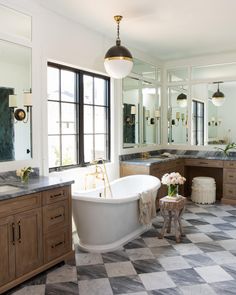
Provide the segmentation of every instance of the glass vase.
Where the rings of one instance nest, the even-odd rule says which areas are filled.
[[[27,175],[23,175],[21,178],[21,183],[23,184],[27,184],[29,180],[29,174],[25,174]]]
[[[172,197],[177,197],[178,195],[178,185],[169,185],[168,188],[168,196],[174,198]]]

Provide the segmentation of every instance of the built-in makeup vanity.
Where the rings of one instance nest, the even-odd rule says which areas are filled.
[[[197,176],[209,176],[214,178],[216,182],[216,199],[227,204],[236,204],[236,156],[224,157],[222,153],[218,152],[208,152],[186,151],[187,152],[179,151],[173,151],[170,157],[164,159],[161,155],[162,151],[157,153],[153,152],[148,158],[143,158],[137,154],[132,157],[132,155],[122,156],[120,164],[120,177],[135,174],[149,174],[161,178],[165,173],[178,172],[186,177],[187,180],[183,189],[185,190],[179,193],[184,193],[185,196],[191,196],[191,191],[192,179]],[[158,193],[158,198],[164,197],[167,193],[167,189],[166,186],[161,186]]]
[[[71,185],[74,181],[63,181],[57,178],[38,177],[30,179],[29,184],[23,186],[19,183],[15,182],[11,189],[12,182],[0,184],[0,285],[0,294],[33,276],[62,261],[70,258],[73,253],[72,249],[71,200]],[[1,186],[3,191],[7,188],[6,192],[1,192]]]

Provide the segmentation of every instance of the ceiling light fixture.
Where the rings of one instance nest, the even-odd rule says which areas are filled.
[[[119,34],[119,29],[120,21],[121,21],[123,17],[119,15],[115,15],[114,18],[117,24],[117,34],[116,45],[110,48],[107,52],[105,56],[104,64],[106,71],[110,77],[117,79],[121,79],[127,76],[130,72],[132,68],[133,64],[133,60],[132,56],[130,52],[126,47],[122,46],[121,47],[121,42]]]
[[[179,107],[183,108],[187,106],[187,95],[183,93],[182,93],[178,95],[177,98],[177,103]]]
[[[213,82],[213,84],[218,84],[218,88],[216,92],[213,94],[212,99],[212,103],[216,106],[218,107],[223,105],[225,101],[225,98],[224,93],[219,90],[219,84],[224,82],[221,81],[219,82]]]

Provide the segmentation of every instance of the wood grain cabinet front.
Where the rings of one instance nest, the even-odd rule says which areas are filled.
[[[65,259],[69,258],[73,254],[72,247],[72,228],[71,221],[72,217],[71,210],[71,190],[70,186],[66,186],[48,190],[41,193],[36,193],[7,200],[0,202],[0,295],[9,289]]]
[[[1,286],[13,280],[15,276],[15,232],[14,217],[12,216],[7,216],[9,217],[1,218],[0,221],[0,286]]]
[[[63,229],[48,233],[45,237],[44,242],[44,259],[45,263],[50,261],[56,258],[69,251],[71,246],[70,236],[68,227],[63,228]]]
[[[33,270],[41,265],[43,256],[42,245],[42,220],[41,207],[24,212],[3,218],[0,219],[0,286]]]
[[[223,179],[223,197],[222,199],[223,203],[230,204],[236,204],[236,161],[226,161],[224,162]]]
[[[42,263],[43,254],[42,247],[42,217],[41,208],[37,208],[32,210],[21,213],[15,216],[15,224],[16,234],[15,238],[16,260],[16,277],[20,277],[24,274],[29,272],[40,266]]]
[[[44,245],[44,261],[48,262],[65,253],[69,251],[72,247],[72,235],[71,224],[72,220],[71,215],[71,194],[70,187],[62,187],[64,188],[53,189],[47,192],[42,196],[46,198],[46,203],[43,208],[43,229],[44,237],[43,235]]]

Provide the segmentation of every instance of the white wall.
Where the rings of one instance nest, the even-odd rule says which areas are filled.
[[[26,161],[16,161],[4,163],[0,163],[0,171],[14,170],[27,165],[38,166],[42,174],[47,175],[48,171],[47,140],[47,61],[54,61],[82,69],[84,69],[104,74],[103,60],[105,53],[110,46],[114,44],[114,40],[109,40],[95,31],[90,30],[76,23],[55,14],[42,8],[35,3],[29,0],[0,0],[0,3],[31,15],[33,20],[32,44],[33,50],[32,65],[33,117],[33,159]],[[107,165],[110,180],[119,176],[119,166],[118,155],[121,143],[120,136],[121,129],[120,122],[122,115],[121,83],[119,81],[114,84],[112,80],[111,107],[111,163]],[[78,179],[78,182],[82,184],[84,174],[88,171],[84,167],[54,174],[63,174]],[[140,51],[132,48],[127,44],[134,56],[148,62],[155,63],[154,59],[147,56]],[[94,169],[91,166],[89,170]]]

